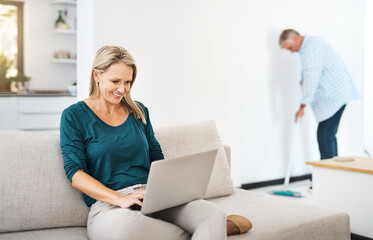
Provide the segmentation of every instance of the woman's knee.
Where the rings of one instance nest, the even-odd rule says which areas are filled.
[[[106,239],[110,240],[129,239],[136,239],[136,232],[141,230],[141,217],[139,213],[135,212],[125,209],[119,209],[104,212],[102,212],[96,216],[91,225],[88,226],[87,229],[90,239],[97,240]]]
[[[118,209],[106,214],[104,212],[100,213],[88,228],[89,238],[95,240],[107,239],[112,240],[121,240],[125,239],[136,240],[151,239],[162,240],[187,239],[188,235],[180,228],[170,223],[143,215],[139,212],[126,209]]]
[[[214,209],[210,211],[212,211],[212,215],[217,218],[222,219],[223,219],[225,223],[226,219],[226,212],[221,208],[216,205],[211,209]]]
[[[207,219],[220,220],[225,222],[226,220],[226,212],[221,208],[215,204],[212,203],[205,200],[197,200],[196,203],[201,206],[202,206],[204,210],[202,211],[201,218],[203,219]]]

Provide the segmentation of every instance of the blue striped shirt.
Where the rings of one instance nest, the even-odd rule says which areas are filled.
[[[360,95],[351,76],[350,75],[342,59],[334,49],[330,45],[320,38],[313,36],[305,36],[299,51],[301,59],[302,71],[302,104],[310,105],[314,113],[317,123],[328,119],[334,115],[341,107],[351,101],[358,99]]]

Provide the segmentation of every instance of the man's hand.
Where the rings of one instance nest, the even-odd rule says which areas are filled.
[[[304,114],[304,109],[306,105],[305,104],[301,104],[299,108],[299,109],[295,115],[295,122],[296,124],[299,118],[299,121],[301,117],[302,118]]]

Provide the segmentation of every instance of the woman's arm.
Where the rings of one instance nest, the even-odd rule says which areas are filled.
[[[160,145],[155,136],[152,125],[151,123],[148,109],[143,105],[140,102],[140,105],[143,109],[146,121],[145,130],[147,140],[149,145],[149,149],[150,163],[152,163],[154,161],[165,159]]]
[[[86,173],[87,169],[86,155],[83,134],[79,124],[79,120],[72,111],[66,109],[62,114],[61,118],[60,133],[60,144],[64,162],[64,166],[67,176],[71,182],[73,187],[94,199],[110,204],[126,208],[134,204],[142,205],[140,199],[142,199],[144,195],[143,191],[137,191],[136,193],[125,196],[120,194],[115,191],[108,188],[90,175]]]
[[[145,191],[143,190],[136,191],[136,192],[129,195],[123,195],[105,186],[101,183],[82,170],[78,170],[72,177],[72,186],[76,189],[97,200],[113,205],[118,206],[122,208],[127,208],[135,204],[142,206],[140,199],[143,199]]]

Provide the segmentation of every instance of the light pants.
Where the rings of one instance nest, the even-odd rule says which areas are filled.
[[[186,204],[154,213],[151,217],[143,215],[139,211],[135,211],[114,206],[98,201],[91,206],[88,218],[87,227],[88,236],[92,240],[153,240],[185,240],[189,239],[192,234],[191,240],[226,240],[226,213],[222,209],[210,202],[203,200],[197,200]],[[131,188],[125,188],[117,191],[125,196],[135,191]]]

